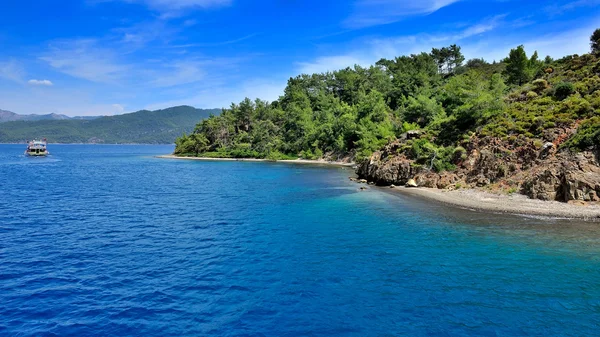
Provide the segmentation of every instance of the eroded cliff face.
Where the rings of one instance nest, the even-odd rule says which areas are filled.
[[[357,168],[357,175],[361,178],[379,185],[405,185],[409,179],[414,179],[419,186],[443,189],[472,188],[483,188],[507,192],[519,192],[535,199],[547,200],[596,202],[600,201],[600,171],[599,150],[577,153],[559,150],[557,144],[564,139],[564,132],[556,132],[556,135],[549,134],[546,139],[552,140],[541,145],[530,140],[508,141],[497,138],[473,138],[464,144],[466,154],[455,159],[456,171],[436,173],[430,170],[424,165],[417,165],[401,151],[406,141],[398,140],[389,144],[382,150],[374,153],[369,159],[362,162]]]

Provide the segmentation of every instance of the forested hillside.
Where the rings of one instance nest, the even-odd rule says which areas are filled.
[[[518,46],[501,62],[489,63],[482,59],[472,59],[465,62],[459,46],[454,45],[420,54],[381,60],[367,68],[357,66],[323,74],[302,75],[290,78],[283,94],[274,102],[247,99],[224,110],[222,114],[199,122],[193,133],[177,140],[176,154],[232,157],[279,158],[283,157],[328,158],[352,157],[359,161],[410,130],[418,130],[419,138],[407,142],[400,150],[417,165],[428,165],[437,171],[452,170],[464,150],[460,143],[472,137],[499,137],[507,141],[530,139],[542,144],[555,129],[578,127],[574,135],[560,140],[560,147],[581,150],[598,143],[600,138],[600,63],[597,46],[593,52],[589,54],[568,56],[558,60],[542,58],[534,51],[528,56],[523,46]]]
[[[198,109],[188,106],[180,106],[162,110],[150,111],[145,110],[121,115],[100,117],[92,120],[78,120],[72,119],[64,120],[23,121],[0,123],[0,142],[22,142],[34,138],[47,138],[49,142],[68,143],[143,143],[147,144],[168,143],[173,143],[176,137],[182,134],[191,132],[198,120],[206,118],[213,114],[219,114],[221,109]]]

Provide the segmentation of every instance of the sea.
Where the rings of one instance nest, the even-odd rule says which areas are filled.
[[[173,145],[49,145],[49,158],[25,158],[23,144],[0,145],[0,336],[600,336],[600,224],[553,218],[513,216],[459,209],[373,187],[363,192],[347,178],[354,174],[352,168],[261,162],[194,161],[159,159],[154,156],[173,152]]]

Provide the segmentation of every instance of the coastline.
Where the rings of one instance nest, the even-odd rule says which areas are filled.
[[[400,187],[377,187],[385,192],[397,193],[422,199],[426,202],[438,202],[453,207],[488,213],[497,213],[504,214],[572,219],[600,222],[600,205],[583,205],[553,201],[546,201],[535,199],[529,199],[526,195],[517,194],[507,195],[490,193],[485,191],[475,189],[447,190],[419,187],[414,188]],[[340,167],[353,167],[356,163],[333,162],[321,160],[306,160],[302,159],[290,160],[273,160],[250,158],[217,158],[195,157],[180,157],[172,155],[158,155],[154,158],[182,160],[217,161],[277,162],[282,163],[335,166]]]
[[[510,214],[524,216],[535,216],[583,220],[596,222],[600,222],[600,205],[582,205],[571,203],[565,203],[557,201],[546,201],[534,199],[529,199],[527,196],[519,194],[508,195],[496,194],[474,189],[456,190],[443,190],[419,187],[414,188],[400,187],[388,188],[391,192],[417,197],[430,201],[434,201],[450,206],[484,212]]]
[[[158,155],[154,158],[168,159],[185,160],[213,161],[236,161],[259,162],[270,162],[285,163],[298,164],[319,165],[323,165],[343,167],[352,167],[357,164],[352,162],[348,163],[344,162],[329,161],[321,160],[308,160],[304,159],[284,160],[274,160],[251,158],[218,158],[196,157],[181,157],[173,155]]]

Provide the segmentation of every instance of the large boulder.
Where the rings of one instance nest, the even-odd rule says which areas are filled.
[[[600,167],[594,155],[589,152],[585,152],[576,155],[573,161],[565,161],[563,166],[564,170],[561,188],[563,196],[563,201],[575,200],[592,201],[598,201],[598,196],[600,196]]]
[[[548,200],[559,200],[561,197],[560,189],[561,189],[562,174],[559,167],[549,167],[532,176],[531,178],[523,182],[522,189],[522,193],[533,199]]]
[[[388,185],[392,184],[399,185],[405,185],[407,181],[421,171],[420,167],[412,165],[413,161],[403,156],[393,154],[399,143],[392,143],[381,151],[375,152],[369,159],[364,161],[358,166],[357,171],[358,176],[373,182],[378,185]]]
[[[546,161],[540,164],[539,169],[531,171],[530,177],[523,182],[522,188],[522,192],[532,198],[544,200],[550,200],[569,201],[573,200],[588,201],[598,201],[600,194],[600,168],[596,156],[590,152],[584,152],[575,155],[564,153],[560,154],[556,159]]]
[[[415,180],[411,178],[411,179],[408,180],[406,184],[406,187],[418,187],[418,185]]]

